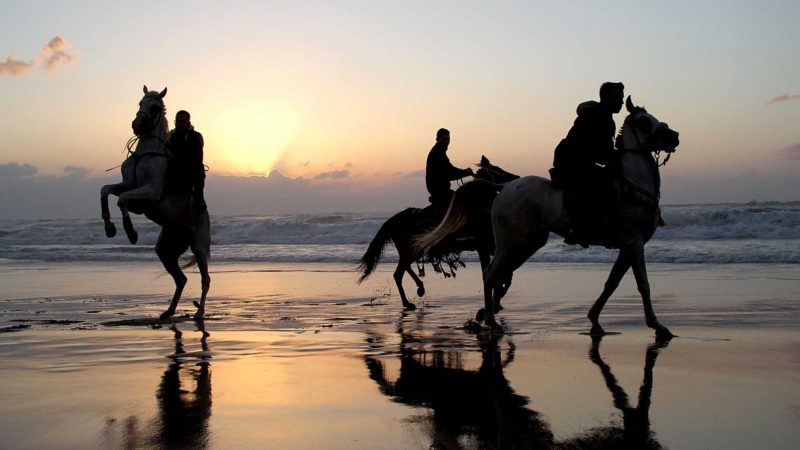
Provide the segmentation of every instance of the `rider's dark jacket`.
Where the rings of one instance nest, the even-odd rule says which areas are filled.
[[[559,144],[555,150],[553,166],[559,182],[567,184],[573,184],[577,182],[585,182],[595,177],[599,168],[597,164],[606,165],[615,157],[614,140],[616,128],[611,112],[596,101],[589,101],[580,104],[577,109],[578,116],[566,137]]]
[[[431,202],[436,204],[438,200],[449,202],[452,191],[450,188],[450,181],[459,179],[470,175],[469,169],[460,169],[453,166],[450,161],[446,153],[447,149],[447,145],[438,143],[433,146],[428,155],[426,165],[426,186],[429,193]]]
[[[204,142],[202,134],[190,127],[185,133],[173,129],[170,134],[169,146],[171,157],[169,167],[169,186],[177,195],[188,195],[194,192],[201,192],[204,186],[205,172],[203,161],[203,150]]]

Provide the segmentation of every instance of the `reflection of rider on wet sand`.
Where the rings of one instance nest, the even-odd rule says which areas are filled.
[[[159,406],[159,416],[157,444],[167,447],[178,447],[195,448],[208,446],[209,442],[208,421],[211,415],[211,378],[207,339],[209,335],[205,330],[203,322],[198,320],[198,330],[202,332],[201,346],[203,352],[199,362],[186,368],[181,358],[185,353],[181,331],[173,324],[172,329],[175,339],[175,354],[171,356],[173,360],[163,375],[157,394]],[[194,390],[187,389],[187,384],[195,382]],[[182,369],[184,375],[182,380],[181,373]]]
[[[632,407],[628,396],[611,371],[611,367],[602,359],[600,352],[600,345],[603,335],[592,336],[592,343],[589,353],[589,358],[600,370],[607,386],[612,395],[614,405],[622,414],[622,426],[613,426],[593,428],[585,434],[566,442],[568,448],[619,448],[658,449],[662,448],[651,428],[649,413],[653,386],[653,370],[660,351],[668,346],[670,340],[657,340],[646,348],[644,373],[636,407]]]
[[[163,374],[156,392],[158,415],[143,428],[139,428],[139,418],[135,416],[127,417],[119,429],[116,420],[107,421],[103,439],[108,448],[207,448],[210,444],[209,422],[212,404],[211,391],[210,355],[207,339],[210,334],[206,332],[202,321],[196,321],[198,331],[203,334],[200,340],[202,351],[197,353],[185,353],[183,334],[174,323],[170,329],[174,336],[174,354],[170,355],[171,362]],[[190,365],[187,360],[191,357],[198,358],[198,362]]]
[[[600,354],[600,346],[603,336],[593,336],[588,358],[600,369],[606,386],[612,395],[614,405],[622,414],[622,423],[603,427],[596,427],[574,437],[556,441],[548,423],[540,413],[529,408],[529,399],[515,392],[503,370],[514,361],[516,346],[507,336],[477,335],[483,362],[478,370],[465,369],[464,357],[471,350],[462,350],[469,342],[460,343],[457,336],[422,337],[426,328],[417,320],[414,329],[408,330],[406,320],[401,320],[398,331],[400,338],[398,359],[400,364],[395,380],[385,358],[365,356],[370,378],[377,383],[381,392],[397,402],[414,407],[430,408],[430,413],[413,416],[409,422],[421,424],[431,440],[430,448],[519,448],[610,449],[634,448],[639,449],[662,449],[651,428],[649,415],[653,385],[653,370],[660,351],[668,346],[669,340],[657,340],[646,348],[644,373],[636,407],[631,406],[628,396]],[[387,336],[375,333],[368,338],[368,345],[379,354],[387,354]],[[427,349],[439,340],[456,341],[461,350]],[[500,348],[500,342],[507,342],[508,349],[504,359]]]
[[[431,448],[549,448],[552,444],[553,436],[548,424],[542,421],[540,414],[526,407],[529,402],[527,398],[514,392],[503,373],[504,368],[514,360],[515,345],[508,339],[509,349],[503,362],[497,336],[479,342],[483,361],[478,371],[465,369],[460,351],[414,349],[410,346],[418,339],[401,330],[399,377],[395,380],[388,379],[384,363],[379,359],[371,357],[364,358],[371,378],[377,383],[382,393],[401,403],[415,407],[430,408],[431,414],[414,417],[413,422],[422,424],[430,434]],[[381,338],[374,338],[369,341],[373,345],[380,342]]]

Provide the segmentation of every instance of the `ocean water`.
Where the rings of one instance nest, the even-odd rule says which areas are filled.
[[[667,226],[659,229],[646,247],[647,261],[662,263],[697,263],[716,264],[739,263],[800,263],[800,202],[753,202],[741,204],[662,205],[662,213]],[[255,216],[212,216],[212,260],[228,262],[357,262],[381,225],[394,213],[340,213]],[[120,234],[112,239],[106,238],[101,219],[0,220],[0,260],[65,261],[145,261],[158,260],[153,250],[159,231],[158,227],[142,217],[135,217],[134,222],[140,236],[138,244],[130,246],[125,237],[117,214],[115,218]],[[600,248],[583,249],[577,246],[565,246],[557,235],[551,235],[550,242],[533,257],[530,261],[559,262],[609,262],[615,259],[616,252]],[[394,247],[390,244],[385,251],[384,262],[397,261]],[[478,261],[475,253],[463,254],[464,261]]]

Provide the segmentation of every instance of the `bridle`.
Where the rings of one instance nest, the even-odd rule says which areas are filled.
[[[639,149],[653,153],[656,161],[657,167],[665,166],[674,151],[665,151],[667,155],[663,161],[660,162],[661,152],[665,150],[657,150],[654,145],[651,145],[651,141],[658,132],[657,129],[646,138],[644,142],[641,139],[639,135],[639,129],[634,122],[631,125],[633,135],[638,145]],[[625,120],[626,125],[630,120],[631,122],[633,116],[647,111],[642,108],[637,108],[637,111],[633,114],[629,115]],[[656,128],[660,126],[665,127],[664,122],[658,122]],[[625,151],[626,149],[622,148],[618,148],[618,150]],[[622,129],[619,133],[622,134]]]

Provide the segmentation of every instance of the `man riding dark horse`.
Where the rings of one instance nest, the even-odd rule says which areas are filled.
[[[570,217],[571,231],[565,240],[569,244],[579,243],[583,245],[606,229],[613,227],[616,219],[618,206],[617,194],[613,182],[619,168],[619,161],[614,146],[616,127],[612,115],[619,112],[623,106],[624,88],[623,83],[605,82],[600,89],[600,102],[588,101],[580,104],[577,109],[578,116],[567,135],[556,147],[551,175],[552,181],[564,190],[564,205]]]
[[[207,208],[204,198],[205,169],[203,161],[203,152],[204,142],[202,134],[196,131],[190,122],[190,115],[187,111],[181,110],[176,113],[175,120],[175,129],[170,132],[169,147],[171,155],[168,176],[168,189],[170,193],[178,197],[192,199],[192,211],[195,216],[203,213]]]
[[[429,200],[433,206],[435,212],[435,216],[440,219],[443,217],[449,206],[454,191],[450,187],[450,182],[456,180],[469,176],[474,176],[473,168],[460,169],[453,166],[448,157],[447,152],[450,141],[450,134],[449,130],[442,128],[437,131],[436,139],[436,143],[429,152],[426,163],[426,186],[430,195]]]

